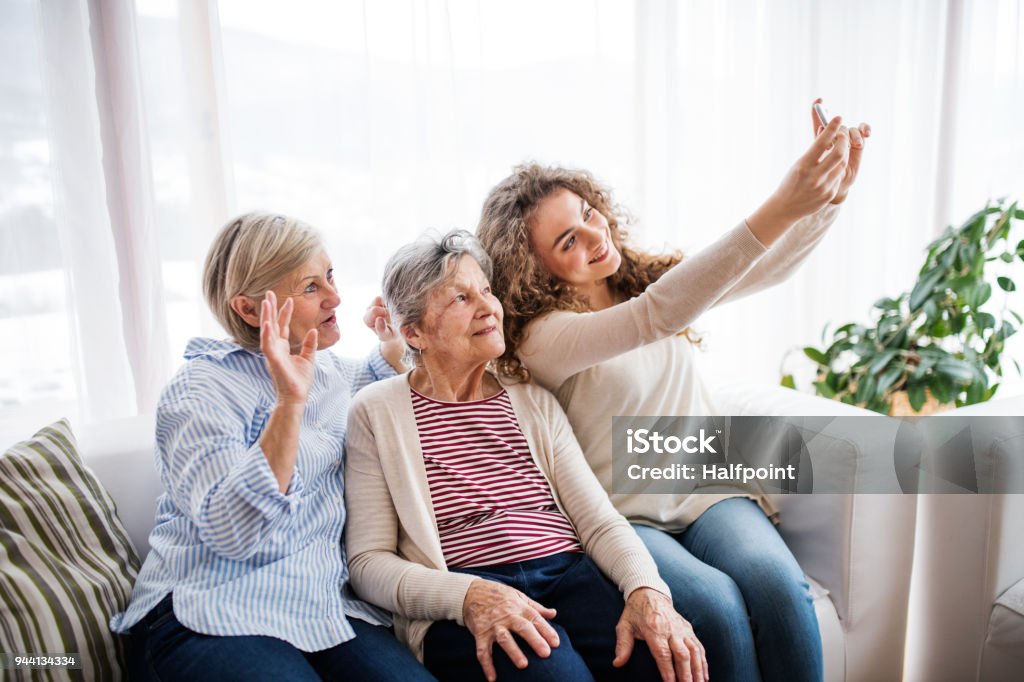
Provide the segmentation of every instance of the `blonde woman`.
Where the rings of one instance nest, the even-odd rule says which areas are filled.
[[[288,216],[252,212],[229,222],[214,240],[204,270],[204,292],[213,313],[232,336],[227,340],[196,338],[188,343],[184,364],[163,391],[157,410],[157,466],[166,493],[160,496],[150,552],[138,577],[128,609],[112,618],[112,630],[131,634],[135,678],[169,680],[226,679],[251,680],[387,679],[406,682],[433,679],[389,632],[390,614],[357,599],[348,589],[342,530],[345,522],[343,452],[349,403],[359,388],[401,370],[402,343],[384,332],[380,348],[361,361],[340,359],[327,349],[341,338],[335,314],[339,301],[331,263],[317,231]],[[376,327],[383,308],[370,306],[365,322]]]
[[[693,365],[693,334],[688,327],[708,308],[783,280],[799,265],[825,233],[856,178],[868,125],[846,130],[837,116],[825,127],[815,126],[816,138],[764,204],[708,248],[684,260],[678,253],[651,255],[628,246],[624,213],[611,199],[611,192],[586,172],[528,164],[519,168],[491,191],[485,202],[477,234],[494,262],[493,286],[505,309],[506,350],[499,363],[503,374],[533,379],[556,394],[566,412],[589,463],[617,509],[635,525],[671,589],[675,606],[691,623],[706,648],[708,663],[718,679],[817,680],[823,675],[820,635],[804,575],[769,519],[776,513],[769,499],[754,488],[718,490],[717,494],[665,495],[614,494],[612,490],[612,416],[714,414],[713,404]]]

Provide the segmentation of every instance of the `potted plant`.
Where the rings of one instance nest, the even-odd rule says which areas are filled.
[[[1002,299],[994,302],[989,263],[1024,261],[1024,238],[1014,245],[1010,237],[1024,216],[1016,201],[1005,208],[1001,200],[975,213],[959,228],[950,227],[928,246],[926,260],[912,289],[895,297],[883,297],[874,303],[870,323],[847,322],[829,332],[829,325],[823,331],[824,348],[806,347],[802,352],[818,366],[814,388],[817,394],[885,414],[915,413],[920,414],[955,405],[962,406],[989,400],[996,392],[1003,372],[1001,360],[1006,340],[1017,331],[1024,318],[1008,307],[1008,295],[1017,289],[1014,279],[1004,274],[995,278]],[[795,389],[793,374],[783,376],[781,384]],[[1022,372],[1018,361],[1012,360],[1018,373]]]

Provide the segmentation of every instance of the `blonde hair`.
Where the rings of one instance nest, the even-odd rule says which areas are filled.
[[[290,273],[305,263],[324,247],[320,233],[306,223],[284,215],[262,212],[250,212],[233,219],[222,228],[214,240],[206,257],[203,276],[204,295],[211,310],[218,321],[238,344],[249,349],[259,349],[260,329],[249,324],[231,307],[231,300],[240,295],[260,299]]]
[[[612,241],[622,257],[621,266],[607,280],[612,291],[627,298],[635,297],[683,258],[679,251],[658,255],[649,254],[629,247],[626,226],[632,224],[632,216],[613,200],[610,189],[601,184],[587,171],[543,166],[536,163],[526,163],[515,168],[512,174],[493,188],[485,200],[476,234],[493,261],[494,274],[490,285],[504,307],[504,324],[506,351],[498,361],[498,367],[502,374],[528,380],[529,374],[516,355],[529,322],[540,315],[557,310],[584,312],[591,310],[588,299],[572,286],[552,275],[534,253],[531,244],[529,223],[540,202],[559,189],[568,189],[581,197],[607,219]],[[699,339],[688,329],[682,332],[692,342],[698,343]]]

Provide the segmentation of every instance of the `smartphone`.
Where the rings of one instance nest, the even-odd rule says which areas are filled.
[[[820,103],[815,103],[813,106],[815,112],[820,122],[823,127],[827,127],[830,121],[830,117],[827,111],[824,106]]]

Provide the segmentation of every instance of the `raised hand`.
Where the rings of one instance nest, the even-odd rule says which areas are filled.
[[[516,589],[494,581],[479,579],[471,583],[464,600],[463,615],[466,626],[475,637],[477,658],[488,681],[494,682],[497,676],[493,661],[493,644],[498,643],[518,669],[527,668],[528,660],[513,636],[521,637],[541,658],[549,657],[552,648],[559,646],[559,640],[556,630],[545,620],[556,616],[555,610],[543,606]]]
[[[303,340],[299,353],[292,354],[289,338],[289,326],[294,303],[290,297],[278,310],[276,294],[272,291],[267,291],[261,305],[260,316],[260,347],[266,358],[267,363],[276,391],[278,404],[296,404],[304,406],[315,377],[315,354],[317,347],[318,333],[315,328],[309,330]]]
[[[406,368],[402,361],[405,350],[404,341],[391,324],[391,318],[382,298],[378,296],[373,299],[364,314],[363,321],[369,328],[375,332],[381,343],[381,354],[390,365],[399,373],[404,372]]]

